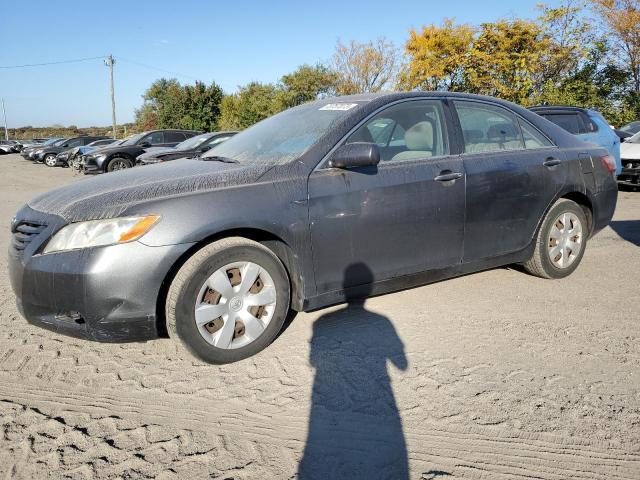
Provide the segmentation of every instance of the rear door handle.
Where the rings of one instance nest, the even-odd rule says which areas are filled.
[[[561,164],[561,160],[558,159],[553,157],[548,157],[543,163],[544,166],[547,167],[553,167]]]
[[[459,172],[450,172],[446,173],[442,171],[439,175],[434,178],[435,181],[443,182],[456,180],[462,178],[463,174]]]

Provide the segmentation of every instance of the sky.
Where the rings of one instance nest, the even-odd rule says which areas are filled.
[[[0,33],[0,67],[114,55],[116,62],[114,68],[117,122],[133,122],[135,109],[141,105],[143,92],[155,80],[161,77],[177,78],[181,83],[192,83],[197,79],[209,83],[215,80],[228,94],[250,81],[274,82],[300,65],[329,61],[338,40],[365,42],[383,36],[402,48],[410,29],[452,18],[461,23],[478,23],[512,17],[535,18],[537,0],[493,0],[489,2],[456,0],[438,1],[399,0],[382,2],[353,0],[293,1],[247,1],[241,2],[138,0],[101,2],[66,0],[62,2],[30,0],[12,3],[10,11],[4,10]],[[23,126],[75,125],[80,127],[111,125],[111,111],[108,69],[101,58],[77,63],[21,68],[0,68],[0,97],[5,99],[8,128]]]

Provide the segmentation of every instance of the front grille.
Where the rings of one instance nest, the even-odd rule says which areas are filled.
[[[624,159],[624,158],[621,160],[622,168],[629,169],[640,169],[640,159]]]
[[[32,240],[46,228],[45,224],[26,221],[21,221],[12,228],[13,236],[12,245],[15,249],[21,251],[25,249]]]

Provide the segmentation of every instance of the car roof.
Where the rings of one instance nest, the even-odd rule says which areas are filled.
[[[561,113],[579,112],[586,113],[592,110],[585,108],[572,106],[552,105],[542,105],[538,106],[529,107],[529,110],[536,112]]]

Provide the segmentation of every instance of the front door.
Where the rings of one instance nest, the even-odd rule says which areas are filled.
[[[350,169],[318,168],[309,177],[309,205],[312,245],[317,289],[320,294],[370,282],[368,275],[345,278],[346,269],[351,265],[361,263],[373,274],[373,280],[378,281],[461,263],[462,258],[465,197],[465,179],[462,158],[449,156],[449,143],[444,112],[445,106],[440,100],[419,100],[397,103],[376,114],[347,138],[345,142],[375,142],[381,149],[381,161],[378,166]]]

